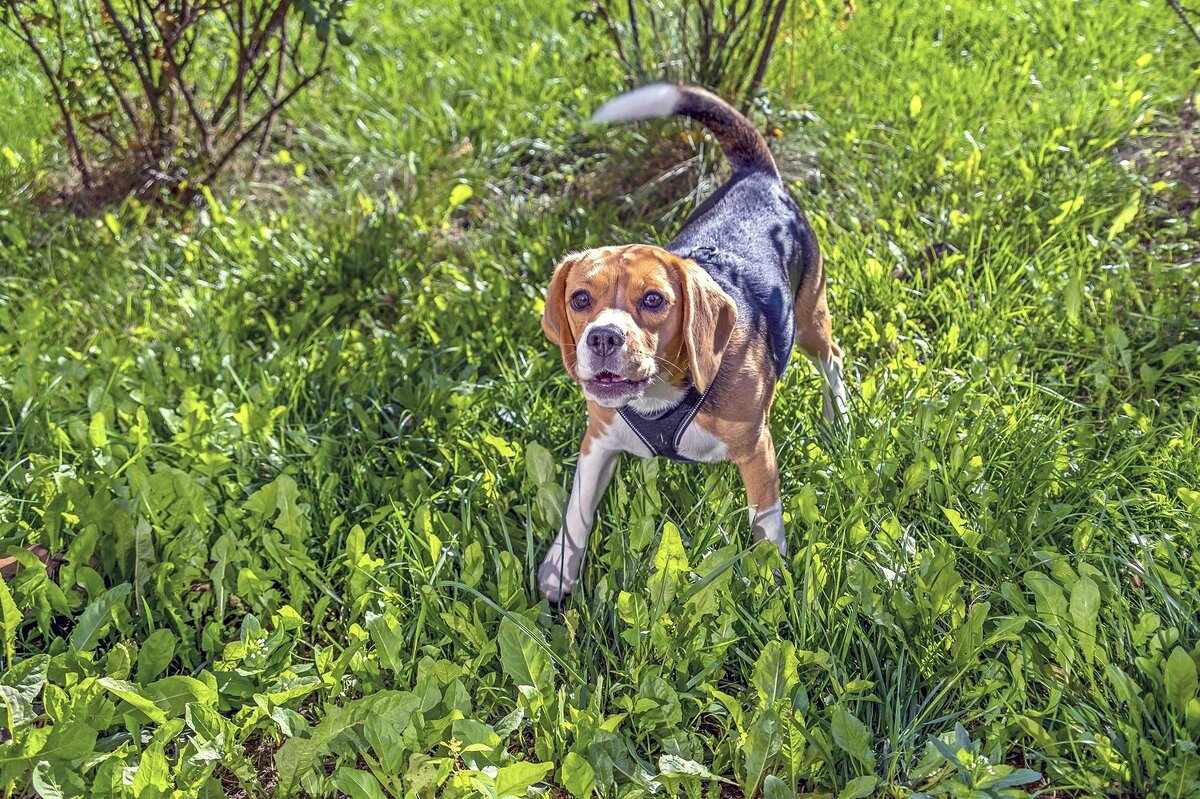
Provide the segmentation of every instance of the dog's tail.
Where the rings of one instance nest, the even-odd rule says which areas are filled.
[[[764,171],[778,175],[774,161],[764,137],[738,110],[716,95],[699,87],[659,83],[645,86],[623,94],[605,103],[591,118],[592,123],[623,122],[680,115],[694,119],[712,132],[735,171]]]

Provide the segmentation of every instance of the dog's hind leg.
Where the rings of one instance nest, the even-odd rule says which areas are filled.
[[[751,524],[755,541],[768,540],[777,547],[781,555],[785,555],[787,548],[782,513],[777,462],[772,438],[768,427],[764,428],[761,438],[751,457],[736,464],[745,486]]]
[[[843,375],[843,352],[833,337],[831,320],[825,289],[825,275],[822,261],[818,261],[813,274],[806,276],[795,298],[796,344],[814,362],[824,379],[822,389],[824,417],[829,421],[843,423],[848,422],[848,404]]]

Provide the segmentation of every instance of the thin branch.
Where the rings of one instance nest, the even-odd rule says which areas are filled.
[[[626,83],[631,89],[635,84],[635,80],[632,74],[632,65],[625,53],[619,28],[608,8],[605,0],[594,0],[593,6],[596,12],[604,21],[606,30],[615,47],[618,58],[626,70]]]
[[[1167,2],[1177,14],[1181,21],[1191,34],[1196,41],[1200,44],[1200,32],[1187,16],[1187,12],[1178,0],[1167,0]]]
[[[92,185],[91,173],[87,165],[83,150],[77,135],[70,111],[55,72],[44,53],[24,16],[20,12],[15,1],[8,4],[22,31],[24,40],[34,54],[47,78],[54,98],[63,119],[70,155],[85,187],[90,189]]]
[[[271,105],[252,125],[245,129],[229,147],[219,160],[208,169],[200,182],[207,183],[215,177],[239,148],[247,141],[285,105],[302,90],[328,70],[328,66],[321,66],[317,70],[303,78],[282,97]],[[321,60],[324,61],[324,52]]]
[[[787,0],[776,0],[777,3],[770,30],[759,58],[757,68],[742,100],[743,110],[747,110],[755,92],[765,75],[784,12],[787,6]]]
[[[101,67],[100,71],[117,100],[137,139],[139,148],[147,159],[152,159],[151,145],[145,134],[137,114],[134,109],[131,102],[117,84],[114,75],[116,70],[104,54],[90,13],[85,3],[81,3],[80,14],[84,24],[85,35],[90,44]]]
[[[186,106],[196,128],[202,153],[208,161],[214,156],[210,125],[201,114],[193,93],[184,79],[181,67],[174,51],[179,40],[178,30],[187,22],[182,17],[173,22],[171,31],[167,31],[156,17],[153,23],[159,35],[163,58],[164,83],[172,87],[182,95]]]
[[[285,66],[285,58],[287,54],[287,31],[286,27],[280,30],[280,44],[274,84],[271,91],[270,100],[272,104],[278,101],[279,93],[282,87],[283,77]],[[274,119],[272,118],[264,125],[262,134],[255,151],[256,159],[254,169],[257,173],[259,163],[270,140]],[[302,32],[296,37],[298,41],[302,36]]]
[[[147,100],[151,105],[156,120],[162,118],[159,92],[148,71],[145,71],[144,66],[149,63],[148,59],[144,62],[139,56],[138,48],[135,44],[130,33],[122,22],[111,0],[101,0],[110,19],[125,47],[143,88]],[[155,129],[156,137],[161,137],[163,131]]]
[[[639,81],[645,78],[642,58],[642,54],[639,34],[637,16],[637,10],[635,4],[635,0],[628,0],[627,4],[633,53],[636,60]]]

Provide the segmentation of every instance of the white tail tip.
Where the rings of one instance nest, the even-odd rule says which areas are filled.
[[[590,121],[596,123],[623,122],[654,118],[668,117],[674,114],[682,94],[679,88],[670,84],[660,83],[645,86],[623,94],[603,104],[593,115]]]

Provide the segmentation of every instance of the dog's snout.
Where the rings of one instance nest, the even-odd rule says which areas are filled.
[[[621,330],[613,325],[604,325],[593,328],[587,335],[587,345],[597,356],[606,357],[618,351],[625,344],[625,337]]]

